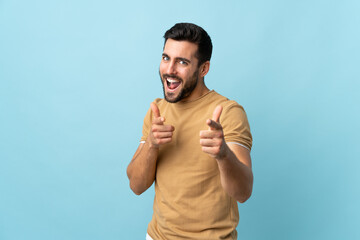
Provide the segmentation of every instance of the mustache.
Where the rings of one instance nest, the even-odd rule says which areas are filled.
[[[163,74],[162,77],[165,81],[166,78],[171,78],[181,81],[183,81],[182,78],[179,77],[175,75],[167,74]]]

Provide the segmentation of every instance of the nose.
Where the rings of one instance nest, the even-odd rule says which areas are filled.
[[[176,62],[172,61],[171,61],[167,63],[166,69],[166,73],[170,75],[172,75],[176,74]]]

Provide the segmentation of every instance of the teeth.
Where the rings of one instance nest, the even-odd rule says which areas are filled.
[[[179,80],[171,79],[167,78],[167,81],[171,83],[181,82]]]

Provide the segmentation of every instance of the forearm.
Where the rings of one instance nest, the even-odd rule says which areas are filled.
[[[238,201],[243,203],[251,196],[253,183],[253,176],[252,172],[251,167],[244,164],[239,158],[250,158],[249,154],[246,153],[247,149],[240,150],[236,151],[237,155],[226,145],[226,150],[224,156],[220,159],[216,159],[219,167],[221,183],[224,189],[230,196],[234,198]],[[243,147],[238,146],[239,149]],[[243,162],[250,162],[248,160]]]
[[[130,181],[130,187],[135,194],[139,195],[145,191],[151,186],[155,179],[156,167],[156,163],[158,155],[158,147],[151,146],[148,141],[141,145],[134,155],[134,156],[127,169],[127,174]]]
[[[151,186],[155,179],[156,169],[156,165],[158,157],[160,144],[161,145],[171,142],[174,129],[173,125],[168,125],[164,124],[166,118],[160,116],[160,111],[155,103],[151,103],[151,108],[154,118],[153,117],[151,128],[146,140],[146,142],[140,145],[127,169],[127,174],[129,178],[130,182],[130,188],[138,195],[142,193],[146,190]]]

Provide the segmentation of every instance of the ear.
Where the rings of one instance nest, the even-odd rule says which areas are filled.
[[[210,65],[210,61],[208,61],[204,62],[202,65],[201,63],[199,74],[200,72],[200,77],[203,78],[209,71]]]

